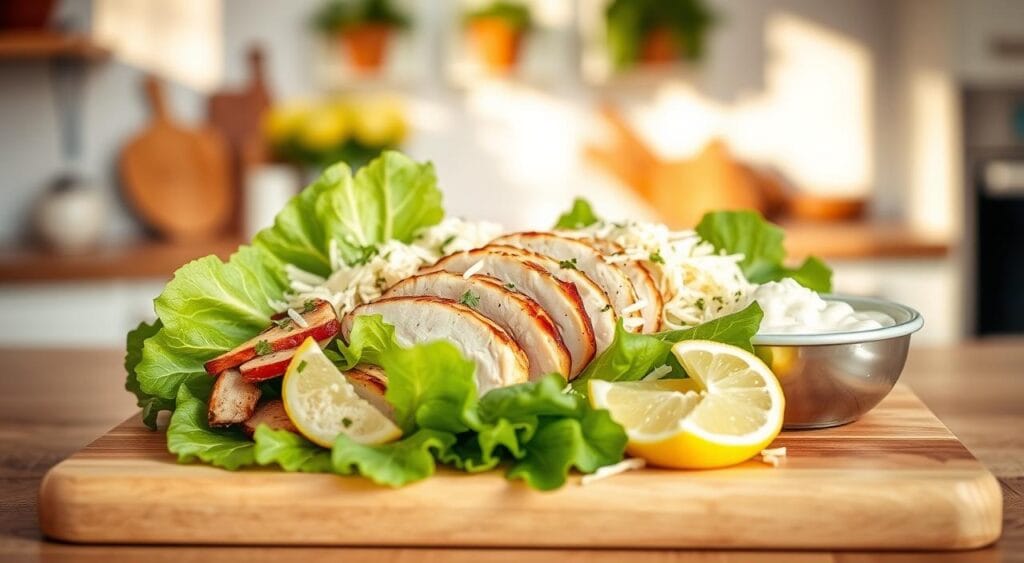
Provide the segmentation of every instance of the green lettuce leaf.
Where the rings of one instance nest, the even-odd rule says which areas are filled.
[[[589,202],[582,198],[575,198],[571,210],[561,215],[554,226],[555,229],[577,229],[589,226],[599,221]]]
[[[611,346],[593,361],[572,383],[573,391],[587,397],[589,381],[595,379],[614,381],[637,381],[661,365],[673,366],[673,375],[677,377],[684,375],[670,352],[672,344],[685,340],[710,340],[736,346],[752,352],[751,340],[757,333],[763,313],[756,301],[742,310],[688,329],[651,334],[630,333],[624,330],[620,322]]]
[[[195,396],[187,385],[182,385],[179,390],[176,402],[176,408],[171,417],[167,432],[168,450],[178,456],[179,463],[187,463],[197,460],[231,470],[255,464],[254,450],[255,446],[251,440],[239,431],[231,430],[214,430],[209,427],[207,421],[207,405],[203,400]]]
[[[356,473],[370,479],[380,485],[399,487],[428,477],[434,473],[436,467],[435,456],[448,449],[456,442],[453,434],[436,430],[422,429],[397,441],[378,445],[365,445],[356,443],[343,434],[339,435],[331,453],[332,464],[335,472],[344,475]]]
[[[142,418],[145,425],[151,429],[155,430],[157,426],[157,417],[162,410],[170,411],[174,409],[174,400],[152,395],[143,391],[138,381],[136,368],[141,360],[144,343],[147,339],[157,334],[163,326],[159,320],[152,324],[140,323],[137,328],[129,332],[126,339],[126,353],[124,361],[124,367],[127,375],[125,388],[136,396],[137,404],[142,410]]]
[[[322,276],[331,274],[330,250],[332,242],[337,245],[340,257],[348,264],[364,258],[369,250],[390,239],[408,242],[421,229],[438,223],[443,217],[440,193],[432,163],[418,163],[398,152],[385,151],[382,155],[359,170],[353,179],[350,168],[344,162],[329,167],[314,183],[292,200],[276,218],[273,226],[257,234],[254,244],[268,251],[281,261]]]
[[[259,425],[254,434],[254,459],[260,465],[267,465],[276,464],[287,472],[328,473],[333,471],[330,451],[310,442],[301,436],[286,430],[274,430],[265,425]]]
[[[810,256],[798,269],[785,268],[784,230],[764,220],[761,215],[753,211],[721,211],[706,213],[695,229],[701,238],[711,243],[716,249],[732,254],[744,254],[740,266],[748,280],[755,283],[764,283],[792,277],[800,284],[819,292],[831,292],[831,270],[819,259]]]

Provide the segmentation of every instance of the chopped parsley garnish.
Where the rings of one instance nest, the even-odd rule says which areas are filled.
[[[343,417],[341,421],[344,428],[350,428],[353,423],[352,419],[347,417]]]
[[[317,301],[314,299],[307,299],[303,304],[303,312],[308,313],[312,312],[316,309],[317,305]]]
[[[473,294],[469,291],[466,291],[460,298],[459,302],[464,305],[474,308],[478,306],[480,301],[479,296]]]
[[[515,284],[511,282],[509,282],[504,284],[505,288],[513,292],[516,288]]]
[[[605,305],[601,310],[601,312],[605,312],[609,311],[612,307],[611,304],[607,304],[609,305]]]
[[[297,367],[297,372],[300,373],[304,370],[307,365],[307,361],[305,360],[301,360]]]
[[[438,248],[438,253],[442,255],[446,253],[446,247],[454,241],[456,237],[455,235],[450,235],[442,242]]]
[[[284,318],[273,320],[274,325],[278,328],[283,329],[289,328],[289,326],[292,322],[292,319],[289,317],[284,317]]]
[[[649,260],[654,263],[664,264],[665,262],[664,258],[660,254],[660,253],[656,251],[649,254]]]
[[[379,253],[379,249],[375,246],[371,245],[361,246],[356,247],[356,251],[358,254],[354,260],[352,261],[350,265],[355,266],[361,266],[366,264]]]
[[[574,270],[578,269],[577,264],[577,258],[571,258],[571,259],[559,261],[559,265],[561,269],[570,269]]]
[[[273,351],[271,344],[265,340],[260,340],[255,343],[254,350],[258,356],[263,356],[272,353]]]
[[[703,311],[705,308],[705,302],[704,298],[698,298],[695,304],[699,309]]]

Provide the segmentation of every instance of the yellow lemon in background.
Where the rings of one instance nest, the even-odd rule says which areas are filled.
[[[350,131],[349,121],[344,111],[340,111],[335,107],[326,105],[317,108],[306,117],[298,136],[299,143],[306,148],[313,151],[328,151],[336,148],[345,142],[349,135]]]
[[[310,106],[306,104],[296,103],[273,107],[266,115],[263,121],[263,128],[265,136],[274,144],[281,144],[293,137],[301,130],[312,110]]]
[[[353,135],[356,140],[368,147],[381,147],[399,144],[405,137],[407,129],[403,108],[400,103],[393,99],[384,98],[376,100],[364,99],[354,102],[351,108],[353,123]]]
[[[671,350],[692,379],[630,382],[617,383],[599,380],[590,380],[590,399],[593,407],[607,409],[614,420],[625,428],[629,437],[628,450],[631,454],[663,467],[694,469],[723,467],[747,460],[768,446],[781,430],[785,404],[782,389],[775,376],[761,360],[745,350],[716,342],[695,340],[677,343]]]

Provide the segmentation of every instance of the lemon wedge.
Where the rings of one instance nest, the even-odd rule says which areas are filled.
[[[288,417],[304,437],[321,446],[330,448],[339,434],[343,433],[360,444],[377,444],[395,440],[401,436],[401,430],[380,411],[360,396],[346,378],[325,355],[315,340],[309,337],[296,351],[285,373],[282,385],[282,400]]]
[[[593,407],[607,409],[614,420],[625,428],[629,437],[628,451],[634,456],[643,458],[652,464],[666,467],[695,469],[723,467],[747,460],[768,446],[781,430],[785,403],[783,392],[775,376],[761,360],[742,349],[711,341],[692,340],[674,344],[672,351],[691,379],[627,382],[589,381],[590,399]]]

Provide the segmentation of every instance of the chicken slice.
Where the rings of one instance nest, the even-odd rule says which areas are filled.
[[[569,353],[571,362],[568,378],[575,378],[595,355],[596,345],[593,326],[576,286],[571,283],[561,281],[540,265],[526,257],[527,253],[510,247],[504,249],[496,248],[478,249],[456,253],[443,258],[433,266],[422,271],[447,271],[459,274],[478,274],[495,278],[537,302],[553,320],[561,338]]]
[[[342,323],[342,335],[348,339],[355,317],[362,315],[382,315],[384,322],[394,325],[397,341],[404,346],[443,339],[453,344],[469,359],[475,362],[478,391],[482,394],[494,388],[522,383],[528,380],[528,360],[522,349],[501,327],[469,307],[451,300],[425,296],[381,299],[358,306],[346,316]]]
[[[654,333],[661,330],[663,308],[664,304],[662,295],[654,278],[649,269],[639,260],[628,260],[617,264],[621,266],[632,282],[638,298],[644,305],[641,312],[644,321],[643,328],[643,333]],[[624,254],[624,248],[615,242],[599,239],[584,239],[613,261],[616,255]]]
[[[238,369],[228,369],[219,374],[214,384],[211,394],[208,407],[208,422],[211,427],[224,426],[244,422],[252,416],[262,392],[257,385],[245,381]]]
[[[482,248],[486,251],[513,253],[537,264],[561,281],[573,284],[579,294],[592,327],[595,340],[595,354],[600,354],[610,346],[614,339],[617,316],[608,297],[602,289],[585,274],[574,267],[572,263],[562,263],[546,256],[524,249],[509,246],[492,244]]]
[[[392,405],[386,401],[385,395],[387,388],[387,376],[380,367],[368,364],[360,364],[345,373],[346,379],[352,384],[357,394],[383,413],[394,422],[394,410]]]
[[[499,325],[522,347],[529,361],[529,372],[531,380],[553,372],[568,376],[571,366],[570,356],[550,316],[538,303],[524,294],[504,285],[498,279],[483,275],[476,275],[466,278],[461,275],[445,271],[438,271],[410,277],[398,282],[384,293],[383,298],[406,296],[430,295],[462,302]]]
[[[547,232],[523,232],[505,235],[494,240],[491,244],[511,246],[531,251],[548,257],[565,267],[573,268],[581,272],[589,278],[604,292],[617,315],[624,319],[624,324],[627,330],[638,332],[642,327],[641,307],[637,307],[638,298],[632,282],[625,272],[617,265],[609,263],[598,249],[583,240],[574,239]]]
[[[285,430],[296,433],[299,432],[289,418],[281,400],[275,399],[264,402],[258,406],[252,416],[243,423],[243,429],[248,435],[252,436],[260,424],[264,424],[274,430]]]

